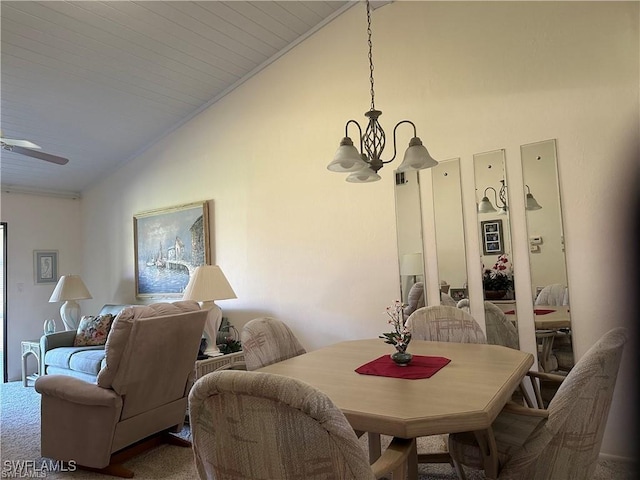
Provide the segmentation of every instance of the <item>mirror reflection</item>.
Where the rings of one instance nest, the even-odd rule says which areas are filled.
[[[569,293],[567,277],[562,216],[557,166],[556,143],[554,139],[521,146],[521,156],[525,189],[527,235],[529,243],[529,255],[536,335],[539,345],[539,361],[541,369],[546,372],[567,373],[575,363],[571,341],[571,326],[569,310]]]
[[[477,213],[480,243],[485,323],[488,343],[503,345],[518,349],[518,339],[513,267],[511,263],[511,231],[509,219],[509,194],[506,181],[505,151],[503,149],[473,155],[476,191]]]
[[[402,302],[408,306],[405,310],[406,317],[414,310],[426,305],[426,295],[424,287],[424,269],[422,219],[420,189],[418,171],[412,170],[403,172],[395,172],[395,194],[398,250],[401,296]]]
[[[438,272],[438,276],[440,284],[440,304],[456,306],[459,300],[468,298],[467,281],[467,270],[465,248],[465,239],[463,223],[463,216],[460,169],[460,158],[442,161],[436,166],[432,168],[432,185]]]

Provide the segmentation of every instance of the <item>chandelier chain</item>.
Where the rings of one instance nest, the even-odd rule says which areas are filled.
[[[374,99],[375,95],[374,90],[374,80],[373,73],[374,69],[372,51],[372,41],[371,18],[370,5],[368,0],[366,1],[367,17],[367,24],[368,46],[368,54],[370,70],[370,82],[371,106],[371,110],[375,110],[375,106]]]

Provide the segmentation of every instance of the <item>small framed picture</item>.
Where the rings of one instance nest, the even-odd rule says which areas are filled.
[[[456,302],[465,298],[467,298],[467,289],[465,288],[451,288],[450,290],[450,294],[451,296]]]
[[[504,246],[502,220],[498,218],[497,220],[483,221],[481,223],[481,235],[484,255],[500,255],[504,253]]]
[[[44,284],[57,283],[58,279],[58,250],[34,250],[34,276],[36,284]]]

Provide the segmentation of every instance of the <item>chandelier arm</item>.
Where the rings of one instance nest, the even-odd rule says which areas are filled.
[[[391,162],[396,158],[397,154],[397,148],[396,131],[398,127],[402,124],[406,123],[410,124],[413,128],[414,133],[412,137],[417,137],[417,131],[415,125],[412,121],[408,120],[402,120],[395,125],[393,132],[393,144],[394,152],[392,158],[386,161],[381,160],[383,164],[387,164]]]
[[[498,197],[502,203],[502,207],[507,207],[506,194],[506,188],[507,188],[504,178],[501,182],[502,186],[501,185],[500,191]]]
[[[498,198],[497,193],[495,188],[490,186],[490,187],[485,188],[483,195],[485,197],[487,196],[487,192],[488,190],[492,190],[494,194],[494,200],[497,206],[498,200]]]
[[[360,151],[361,155],[364,151],[363,146],[363,136],[361,127],[357,121],[352,119],[348,121],[347,122],[345,126],[345,137],[349,137],[348,132],[349,123],[350,124],[352,123],[356,125],[359,131],[359,133],[358,137],[360,141]]]

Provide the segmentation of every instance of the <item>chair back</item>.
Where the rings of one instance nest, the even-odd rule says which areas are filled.
[[[123,309],[114,322],[105,345],[105,366],[98,375],[97,382],[100,387],[112,389],[124,399],[120,420],[124,420],[183,399],[183,406],[186,410],[187,395],[193,381],[194,367],[208,311],[201,309],[197,302],[183,301],[172,303],[159,303],[146,306],[134,306]]]
[[[517,329],[514,324],[510,321],[502,310],[496,305],[489,301],[484,301],[485,319],[487,343],[497,345],[501,345],[515,349],[519,349],[519,337]]]
[[[440,292],[440,301],[441,305],[453,306],[454,308],[457,304],[457,302],[449,294],[444,292]]]
[[[416,282],[409,291],[407,298],[407,305],[404,309],[404,316],[407,317],[413,313],[416,310],[425,306],[424,282]]]
[[[569,304],[568,293],[568,289],[565,285],[559,284],[551,284],[544,287],[537,296],[535,301],[535,305],[539,305],[560,306]]]
[[[310,385],[296,379],[268,373],[244,371],[220,371],[201,377],[195,384],[189,396],[190,421],[195,462],[200,479],[233,480],[275,479],[282,480],[319,479],[352,480],[375,479],[368,458],[353,430],[343,414],[326,395]]]
[[[241,331],[241,341],[245,358],[246,368],[250,371],[306,353],[306,351],[290,329],[285,323],[277,319],[269,317],[264,317],[250,320]]]
[[[431,306],[420,308],[410,315],[406,322],[406,326],[412,334],[412,338],[423,340],[464,343],[486,343],[486,338],[480,326],[470,314],[463,310],[452,306],[441,306]]]
[[[609,331],[588,350],[569,373],[548,406],[549,415],[548,420],[540,424],[531,434],[523,446],[506,464],[500,474],[500,478],[515,478],[580,480],[591,478],[596,466],[616,381],[624,345],[627,340],[627,331],[623,328],[616,328]]]

